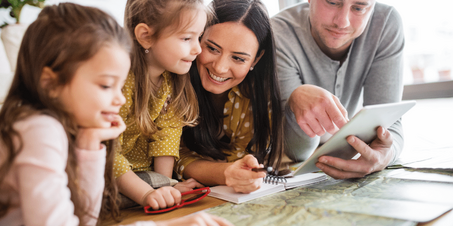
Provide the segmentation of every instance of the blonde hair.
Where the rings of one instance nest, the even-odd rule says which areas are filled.
[[[68,176],[68,187],[71,193],[71,200],[74,204],[74,214],[82,221],[86,215],[95,218],[99,216],[92,216],[87,212],[91,203],[87,203],[84,190],[79,186],[78,169],[78,164],[75,152],[75,140],[78,130],[77,125],[71,112],[67,112],[60,102],[49,95],[49,90],[67,85],[72,81],[75,72],[80,65],[91,58],[104,46],[115,44],[123,48],[126,52],[130,52],[132,47],[130,36],[125,31],[112,17],[98,9],[69,3],[62,3],[58,5],[48,6],[43,9],[36,20],[28,28],[22,41],[18,56],[17,67],[12,84],[0,113],[0,140],[7,151],[5,160],[0,165],[0,184],[4,180],[24,142],[19,134],[13,127],[14,123],[35,114],[45,114],[55,118],[63,125],[68,141],[68,158],[65,170]],[[114,219],[118,219],[119,213],[117,202],[117,189],[114,179],[113,172],[114,150],[113,145],[109,145],[106,162],[105,175],[105,184],[101,214],[110,213]],[[48,67],[59,76],[46,87],[40,85],[41,74],[44,67]],[[5,216],[10,205],[10,201],[0,202],[0,217]],[[16,137],[19,141],[19,146],[15,146],[13,142]]]
[[[159,131],[159,130],[151,118],[148,107],[149,100],[156,98],[156,94],[153,88],[154,86],[148,73],[148,65],[143,47],[139,43],[135,37],[134,30],[138,24],[143,23],[153,28],[154,33],[152,38],[157,39],[162,37],[164,28],[173,28],[170,32],[176,32],[182,29],[186,26],[190,25],[191,21],[183,21],[182,15],[189,11],[200,9],[201,6],[207,11],[208,21],[211,20],[212,15],[204,5],[202,0],[128,0],[126,5],[125,16],[125,26],[129,33],[133,39],[134,50],[131,59],[131,70],[135,77],[135,97],[134,101],[135,105],[128,111],[133,115],[140,130],[144,135],[149,136]],[[194,126],[197,124],[198,112],[198,104],[196,95],[190,82],[190,78],[188,74],[180,76],[170,72],[173,81],[172,100],[170,104],[175,110],[175,116],[182,119],[181,126]]]

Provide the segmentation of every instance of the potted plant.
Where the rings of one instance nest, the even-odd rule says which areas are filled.
[[[22,9],[26,4],[42,8],[44,5],[44,1],[46,0],[1,0],[0,7],[1,8],[10,8],[10,16],[16,19],[16,24],[20,24],[20,16]],[[3,24],[2,27],[3,27],[8,24]]]
[[[16,70],[15,69],[17,57],[18,52],[22,38],[29,24],[22,24],[20,18],[23,7],[27,5],[25,4],[42,8],[45,0],[1,0],[0,8],[6,8],[10,10],[11,17],[15,19],[15,23],[10,24],[6,23],[1,26],[1,38],[3,42],[8,59],[11,66],[12,71]]]

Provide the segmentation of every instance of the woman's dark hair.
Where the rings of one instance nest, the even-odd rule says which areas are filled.
[[[283,153],[283,129],[279,87],[277,82],[275,61],[276,63],[276,58],[273,34],[266,8],[260,0],[215,0],[210,4],[216,16],[215,20],[211,26],[217,24],[227,22],[238,22],[243,24],[254,33],[259,43],[259,47],[256,56],[259,56],[264,49],[264,54],[255,66],[253,71],[249,71],[243,82],[238,85],[240,91],[245,97],[249,98],[252,105],[254,132],[253,137],[245,149],[250,153],[253,153],[260,163],[264,163],[267,158],[269,165],[277,169],[281,161],[281,157]],[[223,117],[218,117],[221,113],[216,112],[210,98],[210,93],[203,89],[196,64],[193,64],[190,71],[191,77],[191,81],[197,95],[200,108],[200,118],[198,126],[190,128],[185,128],[183,135],[183,140],[186,146],[191,150],[196,152],[201,155],[210,157],[216,160],[226,160],[226,154],[222,151],[230,148],[229,141],[225,141],[219,137],[222,130],[223,121]],[[271,120],[269,117],[269,111],[271,111]],[[252,152],[252,147],[254,147],[255,152]]]

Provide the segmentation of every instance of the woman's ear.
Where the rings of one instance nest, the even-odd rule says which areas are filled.
[[[140,23],[135,27],[134,31],[135,37],[141,46],[145,49],[149,49],[153,45],[153,41],[154,29],[153,29],[144,23]]]
[[[265,52],[265,50],[262,50],[259,55],[260,56],[257,56],[251,66],[252,67],[254,67],[258,62],[264,54]]]
[[[58,91],[57,93],[56,87],[58,76],[53,70],[48,67],[44,67],[41,74],[40,79],[40,84],[41,88],[45,90],[49,90],[49,95],[53,98],[57,96],[58,96]]]

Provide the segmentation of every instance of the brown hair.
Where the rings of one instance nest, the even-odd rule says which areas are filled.
[[[80,64],[90,59],[104,46],[115,44],[121,46],[125,51],[130,52],[132,47],[129,35],[117,23],[112,17],[98,9],[69,3],[63,3],[56,6],[49,6],[44,8],[36,20],[28,28],[22,41],[18,56],[17,67],[12,84],[0,113],[0,138],[7,150],[6,157],[0,167],[0,183],[2,182],[12,165],[17,153],[21,151],[24,142],[19,134],[13,127],[14,123],[35,114],[44,114],[54,117],[64,126],[68,140],[68,158],[66,168],[66,172],[68,176],[68,184],[71,194],[71,199],[75,207],[74,214],[78,216],[82,225],[83,216],[90,215],[87,211],[90,204],[84,198],[84,191],[79,185],[79,178],[77,178],[78,165],[75,153],[75,138],[78,131],[76,122],[70,112],[65,111],[63,107],[56,99],[49,96],[49,90],[69,84]],[[105,185],[102,215],[109,211],[116,220],[119,215],[117,203],[117,188],[113,178],[113,163],[114,155],[113,148],[108,148],[107,153],[107,160],[105,174]],[[40,84],[40,78],[44,67],[48,67],[58,75],[56,79],[44,89]],[[0,217],[6,214],[10,203],[3,201],[0,205]],[[14,146],[13,139],[19,139],[19,147]],[[98,216],[89,216],[95,218]]]
[[[170,32],[176,32],[182,29],[186,26],[190,25],[191,21],[183,21],[182,15],[191,10],[195,10],[202,7],[206,10],[208,17],[208,22],[212,15],[203,4],[203,0],[128,0],[126,5],[125,16],[125,27],[133,39],[134,51],[131,58],[131,70],[135,77],[135,98],[134,100],[135,106],[128,110],[134,115],[137,124],[143,134],[149,136],[155,133],[159,130],[151,118],[148,109],[148,101],[157,97],[151,79],[148,75],[148,65],[143,48],[136,39],[134,31],[138,24],[143,23],[153,28],[154,33],[152,38],[156,39],[162,37],[164,28],[173,28]],[[181,126],[196,126],[198,115],[198,104],[196,96],[190,81],[189,75],[179,76],[170,72],[173,81],[172,100],[171,104],[175,111],[176,117],[183,119]]]

